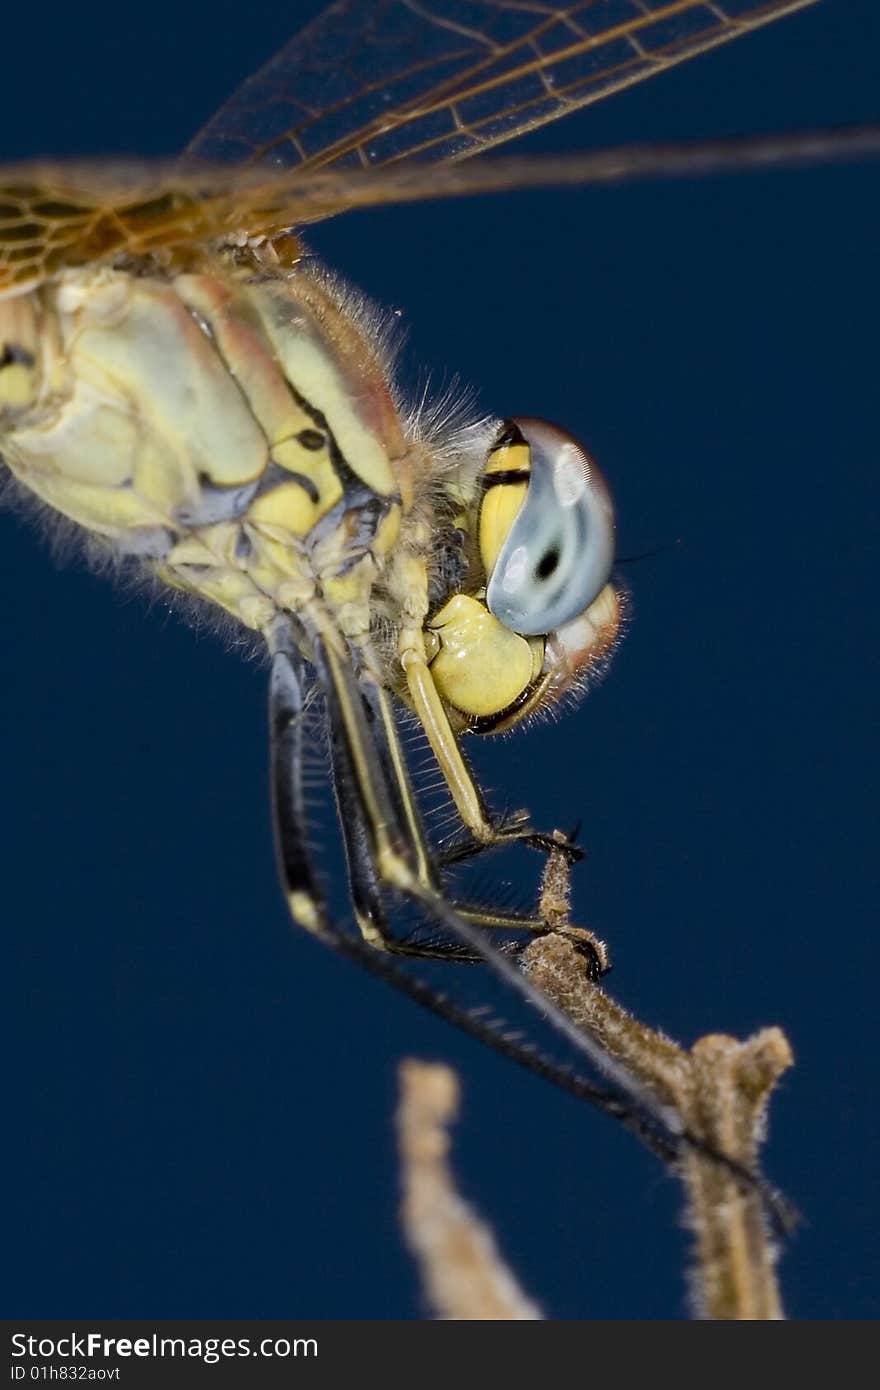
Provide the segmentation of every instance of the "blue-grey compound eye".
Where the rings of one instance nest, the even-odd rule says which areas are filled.
[[[526,497],[498,555],[487,587],[486,602],[491,613],[506,627],[525,636],[546,635],[574,620],[592,604],[609,580],[614,560],[614,509],[603,477],[580,445],[562,430],[540,419],[519,418],[512,421],[530,447],[531,470]]]

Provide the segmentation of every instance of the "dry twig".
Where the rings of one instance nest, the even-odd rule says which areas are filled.
[[[545,873],[542,909],[558,930],[529,944],[523,959],[532,980],[610,1055],[680,1117],[684,1130],[755,1174],[759,1145],[763,1137],[769,1096],[780,1075],[793,1063],[791,1049],[781,1029],[768,1027],[743,1043],[720,1034],[703,1037],[688,1051],[638,1020],[611,999],[591,978],[588,962],[575,943],[579,936],[594,947],[593,937],[568,926],[568,864],[562,853],[550,855]],[[687,1219],[695,1238],[695,1266],[691,1280],[693,1305],[697,1316],[719,1319],[776,1319],[784,1317],[775,1274],[776,1251],[758,1189],[749,1189],[708,1154],[684,1146],[678,1168],[687,1193]]]
[[[427,1301],[438,1318],[465,1320],[534,1320],[543,1316],[522,1290],[499,1254],[492,1233],[457,1193],[448,1163],[449,1140],[448,1126],[457,1113],[459,1088],[455,1074],[446,1066],[407,1061],[400,1068],[401,1098],[397,1120],[403,1175],[403,1223],[407,1240],[419,1264]]]

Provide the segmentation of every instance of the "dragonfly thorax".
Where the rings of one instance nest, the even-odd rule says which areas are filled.
[[[279,611],[292,611],[321,589],[343,612],[344,624],[363,625],[371,588],[395,539],[412,493],[408,450],[380,356],[317,273],[250,277],[223,261],[170,277],[103,270],[72,272],[38,291],[0,303],[0,328],[6,345],[0,376],[0,448],[10,468],[25,488],[121,556],[140,556],[168,583],[216,604],[250,628],[264,629]]]
[[[574,441],[540,421],[509,422],[498,433],[473,432],[457,450],[400,410],[378,322],[351,293],[317,270],[295,267],[271,276],[232,253],[176,275],[100,268],[68,272],[39,290],[0,301],[0,452],[24,488],[121,557],[134,557],[171,587],[216,606],[250,629],[265,633],[285,614],[299,633],[328,622],[405,701],[412,697],[406,660],[418,652],[454,728],[483,732],[505,730],[583,682],[611,650],[620,625],[619,597],[608,581],[613,554],[613,516],[602,478]]]

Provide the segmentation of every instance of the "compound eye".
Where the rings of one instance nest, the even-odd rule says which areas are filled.
[[[486,594],[487,608],[504,626],[527,637],[552,633],[585,612],[608,583],[614,560],[614,511],[609,493],[599,470],[579,444],[559,428],[539,419],[519,418],[507,423],[508,437],[518,434],[528,448],[527,490],[492,567]],[[492,487],[492,474],[489,470],[486,482]]]

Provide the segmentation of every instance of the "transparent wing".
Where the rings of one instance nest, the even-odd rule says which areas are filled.
[[[125,254],[139,255],[198,242],[223,233],[230,204],[229,177],[181,177],[176,164],[147,166],[109,162],[94,164],[0,166],[0,293],[20,290],[40,283],[67,267],[105,260]]]
[[[814,2],[810,0],[585,0],[565,6],[534,0],[338,0],[241,87],[191,143],[186,154],[200,160],[316,169],[330,166],[377,168],[397,162],[459,159],[487,149]]]
[[[814,1],[810,0],[587,0],[563,8],[530,0],[339,0],[239,91],[190,146],[184,161],[169,165],[37,166],[0,170],[0,294],[37,284],[66,267],[121,256],[168,252],[231,236],[269,234],[353,208],[381,203],[561,183],[606,181],[641,174],[679,173],[706,167],[706,153],[637,150],[543,162],[521,158],[461,167],[460,160]],[[709,151],[708,168],[761,162],[760,141],[748,153]],[[809,135],[781,156],[772,140],[765,159],[794,158],[816,142]]]
[[[70,266],[156,254],[166,263],[191,248],[269,236],[349,210],[383,204],[565,185],[587,186],[641,178],[668,178],[879,156],[880,125],[729,141],[630,147],[556,157],[495,158],[474,163],[410,164],[405,162],[375,170],[320,169],[315,171],[209,166],[181,170],[180,165],[89,164],[0,166],[0,296],[36,285]],[[295,255],[295,247],[287,247],[285,260]]]

